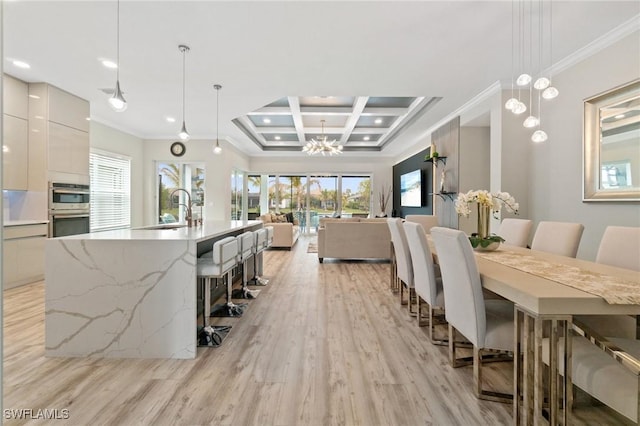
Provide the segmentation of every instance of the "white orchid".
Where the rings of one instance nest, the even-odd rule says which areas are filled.
[[[462,216],[468,217],[470,213],[470,203],[477,203],[481,205],[490,206],[495,218],[504,206],[508,212],[518,214],[519,205],[511,195],[507,192],[499,192],[491,193],[486,190],[472,190],[465,193],[459,193],[455,203],[456,212]]]

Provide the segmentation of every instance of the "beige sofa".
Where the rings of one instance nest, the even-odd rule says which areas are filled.
[[[326,218],[320,220],[320,226],[318,230],[318,256],[321,264],[325,258],[348,259],[390,259],[390,234],[386,219],[382,218],[352,218],[336,219]]]
[[[270,214],[268,218],[266,214],[259,217],[265,226],[271,226],[274,230],[273,242],[271,247],[278,247],[291,249],[300,236],[300,229],[298,225],[286,222],[273,222]]]

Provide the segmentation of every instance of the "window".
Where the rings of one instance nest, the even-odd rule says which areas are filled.
[[[243,184],[243,172],[237,170],[233,170],[231,177],[231,220],[242,220],[243,218],[242,212],[243,196],[244,189]]]
[[[204,164],[196,163],[169,163],[157,162],[158,188],[158,223],[170,223],[184,221],[186,214],[185,207],[188,203],[188,198],[183,191],[173,192],[180,188],[188,190],[191,198],[192,218],[194,219],[204,218],[203,214],[205,187],[205,171]]]
[[[130,158],[107,152],[92,150],[90,154],[90,232],[114,229],[127,228],[131,226],[130,211]]]

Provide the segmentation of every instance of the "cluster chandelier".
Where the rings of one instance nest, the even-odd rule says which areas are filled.
[[[303,151],[310,155],[321,154],[324,156],[328,154],[330,156],[343,153],[343,146],[339,144],[336,140],[328,141],[327,137],[324,133],[324,126],[325,120],[321,120],[322,128],[322,136],[318,139],[312,139],[305,144]]]
[[[119,77],[120,63],[119,58],[120,42],[119,19],[120,15],[120,11],[119,0],[117,2],[117,48],[116,63],[117,67],[116,70],[117,76],[116,83],[113,96],[108,101],[111,108],[117,112],[124,112],[127,108],[127,103],[120,88]]]
[[[548,0],[549,6],[548,35],[549,77],[543,76],[543,31],[543,6],[544,0],[538,0],[538,26],[537,35],[538,41],[537,52],[538,78],[534,81],[532,77],[534,73],[534,56],[533,1],[518,0],[518,33],[517,37],[520,61],[519,65],[520,75],[515,79],[515,44],[516,40],[514,20],[515,9],[514,4],[516,0],[512,0],[512,68],[511,97],[505,104],[505,108],[516,115],[524,114],[528,109],[529,113],[523,123],[523,127],[531,129],[537,128],[530,138],[534,142],[543,142],[547,140],[548,136],[541,126],[541,98],[548,100],[558,97],[559,91],[552,85],[551,68],[553,60],[552,53],[552,39],[551,0]],[[525,13],[528,5],[529,22],[528,29],[529,59],[528,64],[529,74],[525,66],[525,28],[526,24]],[[529,108],[521,99],[522,91],[529,91]],[[534,89],[536,89],[537,99],[537,117],[533,111]],[[517,98],[515,95],[514,80],[518,88]]]

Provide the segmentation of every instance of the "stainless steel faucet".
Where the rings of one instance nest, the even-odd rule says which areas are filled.
[[[170,197],[173,208],[173,197],[175,193],[179,191],[183,191],[186,195],[188,200],[188,204],[180,203],[176,204],[184,206],[186,210],[186,214],[185,218],[188,227],[192,227],[193,223],[192,210],[192,203],[190,193],[185,189],[181,188],[177,188],[170,193]]]

